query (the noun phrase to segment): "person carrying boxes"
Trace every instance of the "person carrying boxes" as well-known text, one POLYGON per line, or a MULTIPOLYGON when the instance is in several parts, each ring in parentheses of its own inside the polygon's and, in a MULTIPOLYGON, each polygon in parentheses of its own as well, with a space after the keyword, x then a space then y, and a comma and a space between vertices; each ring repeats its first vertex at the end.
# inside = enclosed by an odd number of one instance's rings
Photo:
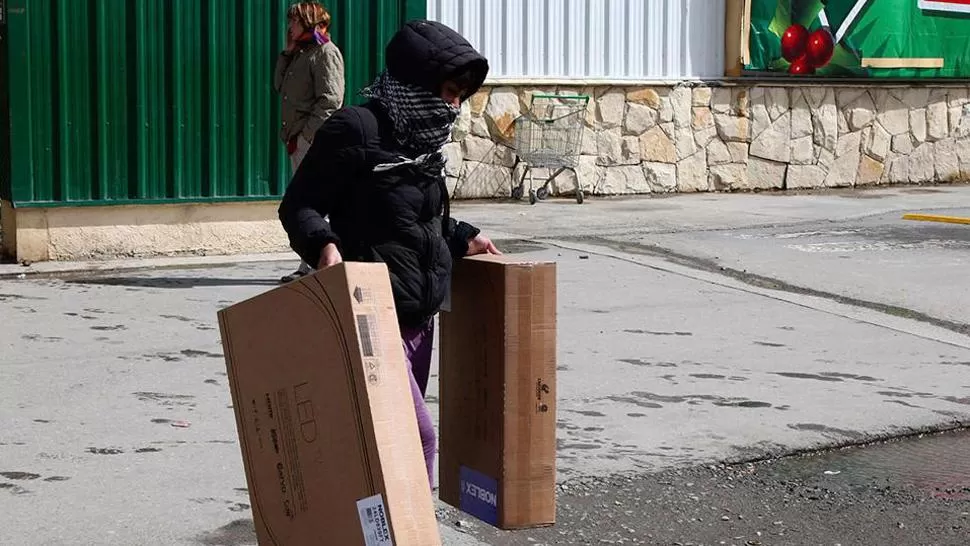
POLYGON ((501 254, 492 241, 475 227, 451 217, 442 148, 449 140, 462 103, 480 89, 490 68, 487 61, 465 38, 444 24, 425 20, 410 21, 392 37, 385 49, 386 68, 361 94, 370 100, 363 105, 342 107, 322 125, 284 195, 278 211, 292 248, 305 262, 321 269, 344 261, 382 262, 387 265, 409 370, 412 395, 429 478, 432 489, 436 444, 435 427, 424 399, 430 371, 435 318, 449 293, 453 261, 465 255, 501 254))

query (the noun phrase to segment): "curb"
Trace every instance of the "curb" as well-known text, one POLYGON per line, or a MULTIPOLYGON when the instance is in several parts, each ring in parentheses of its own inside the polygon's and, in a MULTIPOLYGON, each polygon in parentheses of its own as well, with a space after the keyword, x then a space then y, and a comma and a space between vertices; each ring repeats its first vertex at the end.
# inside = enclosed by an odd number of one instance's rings
POLYGON ((93 276, 104 273, 146 271, 172 269, 190 269, 233 266, 238 264, 280 262, 292 262, 297 265, 299 258, 292 253, 271 253, 269 254, 256 254, 192 257, 169 257, 100 261, 70 262, 43 262, 27 266, 16 264, 0 265, 0 280, 46 279, 85 276, 93 276))

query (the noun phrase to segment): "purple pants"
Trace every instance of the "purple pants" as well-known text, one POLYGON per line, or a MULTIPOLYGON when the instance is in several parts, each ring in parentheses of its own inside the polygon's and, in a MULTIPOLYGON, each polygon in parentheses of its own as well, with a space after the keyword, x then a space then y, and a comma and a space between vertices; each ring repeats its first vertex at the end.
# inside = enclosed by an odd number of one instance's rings
POLYGON ((421 326, 412 328, 401 327, 402 340, 408 365, 410 384, 427 470, 430 485, 433 490, 434 480, 434 466, 436 451, 436 435, 433 420, 424 398, 426 393, 430 373, 434 330, 434 324, 433 319, 421 326))

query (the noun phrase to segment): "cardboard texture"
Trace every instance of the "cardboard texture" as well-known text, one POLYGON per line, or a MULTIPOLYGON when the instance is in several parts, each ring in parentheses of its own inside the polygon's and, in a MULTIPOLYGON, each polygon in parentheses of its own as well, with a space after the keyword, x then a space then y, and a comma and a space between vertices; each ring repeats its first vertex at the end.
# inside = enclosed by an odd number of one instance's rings
POLYGON ((318 272, 222 310, 218 314, 231 391, 259 545, 424 546, 441 544, 422 452, 387 268, 384 264, 344 263, 318 272))
POLYGON ((510 257, 485 255, 457 260, 452 282, 451 311, 440 314, 440 469, 440 496, 443 501, 500 529, 518 529, 555 524, 556 510, 556 325, 557 321, 556 266, 550 262, 532 262, 510 257))

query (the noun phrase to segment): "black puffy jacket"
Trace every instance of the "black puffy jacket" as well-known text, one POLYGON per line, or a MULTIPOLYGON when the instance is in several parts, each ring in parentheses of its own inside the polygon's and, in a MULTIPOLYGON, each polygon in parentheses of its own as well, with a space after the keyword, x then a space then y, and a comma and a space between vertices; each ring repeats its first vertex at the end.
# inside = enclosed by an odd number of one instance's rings
MULTIPOLYGON (((416 167, 406 166, 375 173, 372 167, 384 163, 398 163, 400 156, 414 157, 400 149, 393 135, 393 125, 380 103, 372 101, 360 106, 342 107, 317 132, 308 153, 291 180, 279 208, 279 216, 293 249, 309 264, 317 265, 324 245, 335 242, 345 261, 384 262, 388 268, 400 325, 417 326, 437 314, 449 290, 453 260, 466 254, 469 241, 480 232, 477 228, 450 218, 445 177, 425 174, 416 167)), ((436 91, 449 76, 471 69, 474 75, 472 93, 482 84, 488 69, 487 62, 460 35, 437 23, 417 20, 406 25, 388 44, 386 55, 388 70, 397 79, 436 91)))

